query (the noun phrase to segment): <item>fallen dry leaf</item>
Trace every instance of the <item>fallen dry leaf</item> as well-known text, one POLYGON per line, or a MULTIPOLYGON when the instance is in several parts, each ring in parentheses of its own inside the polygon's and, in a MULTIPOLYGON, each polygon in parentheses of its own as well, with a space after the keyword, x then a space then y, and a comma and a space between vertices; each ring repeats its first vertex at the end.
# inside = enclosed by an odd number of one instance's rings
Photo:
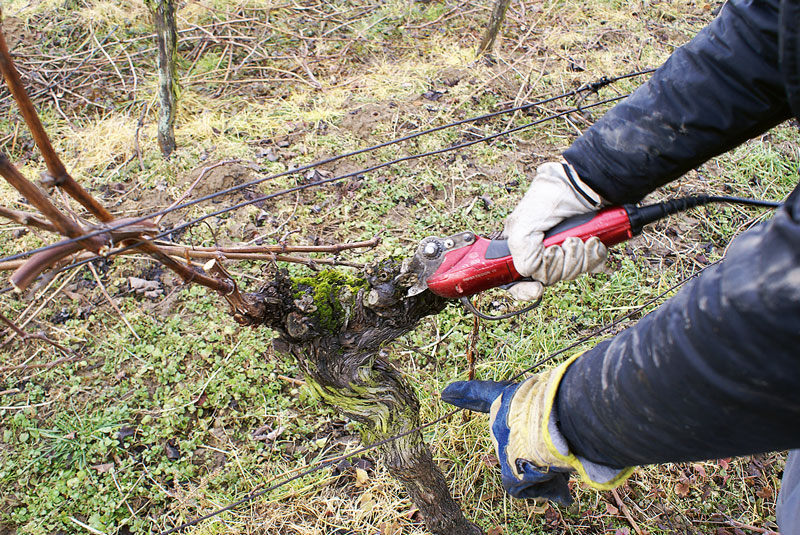
POLYGON ((675 493, 679 496, 684 497, 688 496, 690 492, 690 488, 688 484, 683 482, 680 482, 675 485, 675 493))
POLYGON ((373 510, 378 503, 373 499, 373 495, 370 491, 366 491, 360 496, 359 501, 359 506, 362 511, 369 512, 373 510))
POLYGON ((560 519, 560 515, 553 507, 549 506, 545 513, 545 519, 550 523, 556 523, 560 519))
POLYGON ((62 293, 74 301, 81 301, 82 297, 79 293, 64 289, 62 293))
POLYGON ((391 522, 385 522, 380 525, 380 535, 400 535, 402 531, 401 527, 397 521, 393 521, 391 522))
POLYGON ((368 474, 365 470, 360 468, 356 468, 356 481, 359 486, 364 486, 369 480, 368 474))
POLYGON ((178 442, 175 438, 170 438, 165 444, 165 449, 167 458, 172 461, 176 461, 180 459, 181 455, 178 442))
POLYGON ((544 514, 548 510, 549 506, 548 502, 544 500, 538 501, 538 500, 533 502, 532 507, 533 511, 537 514, 544 514))
POLYGON ((486 466, 490 468, 499 467, 499 461, 495 454, 486 454, 481 457, 481 462, 486 466))
POLYGON ((769 487, 764 487, 759 490, 756 493, 757 496, 763 499, 769 499, 773 496, 773 492, 771 488, 769 487))
POLYGON ((253 432, 253 440, 260 441, 273 442, 282 434, 286 427, 280 426, 274 429, 273 429, 268 425, 263 425, 253 432))
POLYGON ((96 470, 99 473, 106 473, 112 470, 114 466, 114 463, 105 463, 101 464, 98 464, 92 465, 92 468, 96 470))
POLYGON ((695 472, 703 478, 707 478, 707 474, 704 467, 700 464, 698 463, 691 465, 695 472))

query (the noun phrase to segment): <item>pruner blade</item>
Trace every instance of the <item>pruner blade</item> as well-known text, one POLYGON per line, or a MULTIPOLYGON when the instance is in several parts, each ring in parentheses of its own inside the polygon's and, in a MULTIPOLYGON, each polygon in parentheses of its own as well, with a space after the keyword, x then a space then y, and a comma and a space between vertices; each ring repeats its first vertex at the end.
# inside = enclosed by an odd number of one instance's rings
POLYGON ((412 273, 416 275, 416 281, 408 290, 408 296, 415 296, 428 289, 428 281, 440 268, 445 258, 446 253, 454 249, 467 246, 475 241, 475 235, 470 232, 464 232, 444 238, 433 236, 425 238, 420 242, 414 255, 403 268, 403 273, 412 273))
POLYGON ((441 264, 443 258, 442 249, 443 238, 432 236, 423 239, 418 246, 414 256, 403 267, 403 272, 408 273, 412 273, 417 277, 414 285, 409 288, 407 296, 411 297, 420 294, 428 288, 427 281, 430 277, 438 268, 441 264))

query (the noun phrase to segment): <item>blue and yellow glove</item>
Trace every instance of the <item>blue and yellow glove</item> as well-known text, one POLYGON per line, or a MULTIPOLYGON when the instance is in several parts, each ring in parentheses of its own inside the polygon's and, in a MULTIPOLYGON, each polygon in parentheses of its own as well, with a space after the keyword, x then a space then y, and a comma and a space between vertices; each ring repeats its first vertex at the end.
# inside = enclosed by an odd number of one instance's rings
POLYGON ((568 485, 569 473, 575 470, 590 487, 602 490, 611 489, 623 483, 634 468, 619 469, 598 464, 571 454, 567 441, 558 429, 558 417, 554 402, 559 384, 567 368, 578 355, 563 364, 534 376, 520 383, 485 381, 462 381, 449 384, 441 394, 445 402, 470 410, 490 413, 490 430, 501 469, 502 483, 508 493, 517 498, 545 498, 564 505, 571 503, 568 485))

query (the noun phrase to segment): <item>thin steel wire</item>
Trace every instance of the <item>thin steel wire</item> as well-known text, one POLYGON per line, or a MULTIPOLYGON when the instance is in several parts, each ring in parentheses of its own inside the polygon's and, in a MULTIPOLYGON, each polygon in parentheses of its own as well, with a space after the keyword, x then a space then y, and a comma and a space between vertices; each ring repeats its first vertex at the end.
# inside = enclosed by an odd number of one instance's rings
MULTIPOLYGON (((423 153, 410 155, 338 176, 288 188, 270 194, 266 194, 201 216, 177 226, 161 232, 149 239, 153 240, 164 237, 205 220, 243 207, 275 198, 284 195, 332 183, 387 167, 395 164, 454 151, 480 143, 487 142, 502 136, 511 134, 527 128, 577 112, 578 108, 570 109, 539 119, 535 121, 473 140, 443 148, 423 153)), ((139 240, 119 249, 112 250, 107 256, 86 259, 71 264, 50 272, 56 274, 93 262, 134 249, 145 240, 139 240)), ((581 107, 582 110, 600 106, 624 99, 630 94, 623 94, 581 107)), ((70 239, 31 252, 46 250, 55 246, 73 242, 78 240, 70 239)), ((106 230, 101 230, 83 235, 80 240, 106 232, 106 230)), ((21 253, 0 261, 14 260, 29 253, 21 253)), ((11 285, 0 290, 0 295, 12 290, 11 285)), ((162 213, 160 212, 148 217, 153 217, 162 213)), ((134 220, 131 224, 141 220, 134 220)))
MULTIPOLYGON (((319 166, 386 147, 445 129, 468 123, 492 118, 499 115, 522 111, 551 102, 572 96, 585 91, 595 92, 605 86, 620 80, 651 73, 656 69, 647 69, 612 78, 604 77, 594 82, 588 83, 574 90, 534 102, 472 118, 468 118, 415 133, 379 144, 304 165, 294 169, 260 178, 206 195, 126 222, 125 224, 109 225, 97 230, 89 232, 77 238, 62 240, 56 243, 9 256, 0 258, 0 262, 18 259, 62 245, 79 241, 151 219, 207 201, 223 195, 233 193, 266 181, 303 172, 319 166)), ((577 107, 569 113, 579 112, 596 104, 577 107)), ((395 162, 386 162, 383 166, 390 165, 395 162)), ((422 157, 429 154, 423 154, 416 157, 422 157)))

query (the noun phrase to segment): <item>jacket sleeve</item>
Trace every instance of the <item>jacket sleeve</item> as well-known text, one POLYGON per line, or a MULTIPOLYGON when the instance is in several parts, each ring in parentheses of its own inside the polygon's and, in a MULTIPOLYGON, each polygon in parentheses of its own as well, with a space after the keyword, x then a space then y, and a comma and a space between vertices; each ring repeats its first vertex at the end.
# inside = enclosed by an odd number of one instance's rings
POLYGON ((718 17, 686 45, 676 50, 648 81, 625 100, 613 108, 579 138, 563 155, 590 187, 614 204, 636 202, 656 188, 675 179, 714 156, 724 152, 791 117, 791 112, 779 64, 778 39, 779 1, 729 0, 718 17))
POLYGON ((598 344, 570 366, 560 384, 556 401, 561 430, 575 453, 597 463, 617 467, 644 464, 715 458, 800 447, 800 340, 800 187, 771 220, 746 232, 733 241, 723 262, 705 271, 662 306, 610 340, 598 344))

